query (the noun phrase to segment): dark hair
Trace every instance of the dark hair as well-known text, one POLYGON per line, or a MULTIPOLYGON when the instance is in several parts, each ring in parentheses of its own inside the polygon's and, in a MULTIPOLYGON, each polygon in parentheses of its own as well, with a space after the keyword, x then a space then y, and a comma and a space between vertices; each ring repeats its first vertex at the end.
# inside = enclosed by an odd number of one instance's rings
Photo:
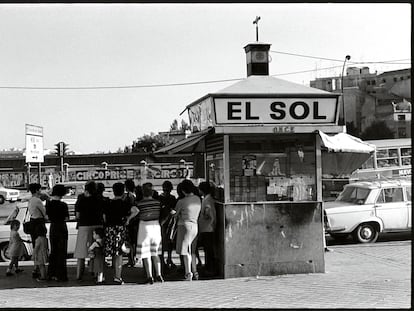
POLYGON ((87 191, 92 195, 96 195, 97 189, 96 183, 94 181, 90 180, 91 181, 86 182, 85 187, 85 191, 87 191))
POLYGON ((119 182, 115 183, 114 183, 112 187, 114 195, 117 196, 121 196, 123 195, 125 191, 125 187, 123 183, 119 182))
POLYGON ((131 179, 127 179, 125 182, 125 189, 130 192, 133 192, 135 188, 135 184, 133 180, 131 179))
POLYGON ((98 195, 102 195, 105 190, 105 185, 101 182, 100 182, 96 184, 96 191, 98 195))
POLYGON ((37 192, 37 191, 41 189, 41 185, 38 183, 31 183, 29 186, 29 191, 33 194, 37 192))
POLYGON ((137 185, 135 189, 136 200, 137 202, 143 199, 143 194, 142 187, 139 185, 137 185))
POLYGON ((100 227, 98 227, 94 229, 94 231, 100 238, 104 238, 104 229, 100 227))
POLYGON ((163 182, 162 186, 163 190, 164 188, 168 191, 172 191, 173 190, 173 186, 171 182, 167 180, 163 182))
POLYGON ((196 188, 191 180, 186 179, 181 182, 182 187, 182 191, 185 193, 192 193, 194 194, 196 190, 194 189, 196 188))
POLYGON ((178 199, 184 198, 185 196, 182 190, 182 185, 180 182, 177 186, 177 189, 178 199))
POLYGON ((67 191, 64 185, 60 184, 58 184, 53 187, 51 195, 53 196, 57 196, 62 197, 67 193, 67 191))
POLYGON ((145 197, 152 197, 153 195, 152 183, 145 183, 142 186, 142 190, 144 198, 145 197))
POLYGON ((209 182, 201 182, 198 187, 200 191, 201 191, 206 195, 211 193, 212 189, 212 188, 209 182))
POLYGON ((20 226, 20 221, 16 219, 15 219, 11 221, 10 225, 10 229, 13 229, 14 226, 20 226))

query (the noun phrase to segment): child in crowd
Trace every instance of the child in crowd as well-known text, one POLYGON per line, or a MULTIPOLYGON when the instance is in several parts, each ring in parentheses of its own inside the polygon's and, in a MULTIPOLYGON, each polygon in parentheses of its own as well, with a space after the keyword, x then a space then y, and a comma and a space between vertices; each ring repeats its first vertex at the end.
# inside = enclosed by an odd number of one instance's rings
POLYGON ((38 235, 35 241, 35 246, 33 252, 33 258, 35 267, 38 267, 40 273, 40 277, 36 279, 38 280, 36 281, 42 282, 47 280, 46 277, 46 264, 48 261, 48 256, 49 252, 48 245, 48 241, 46 237, 46 228, 41 226, 39 226, 36 230, 38 231, 37 234, 38 235))
POLYGON ((20 236, 18 232, 21 223, 17 220, 13 220, 10 224, 10 228, 11 230, 10 235, 9 246, 7 251, 8 255, 11 259, 11 261, 7 270, 6 273, 7 276, 12 276, 13 274, 12 270, 14 265, 15 269, 15 273, 19 273, 24 270, 18 268, 18 262, 21 257, 25 254, 25 248, 23 242, 31 243, 31 240, 23 240, 20 236))
POLYGON ((92 263, 91 267, 94 274, 96 278, 96 284, 103 284, 104 280, 104 276, 103 271, 105 262, 103 245, 104 229, 102 228, 94 228, 93 235, 94 241, 91 245, 88 250, 92 259, 92 263))

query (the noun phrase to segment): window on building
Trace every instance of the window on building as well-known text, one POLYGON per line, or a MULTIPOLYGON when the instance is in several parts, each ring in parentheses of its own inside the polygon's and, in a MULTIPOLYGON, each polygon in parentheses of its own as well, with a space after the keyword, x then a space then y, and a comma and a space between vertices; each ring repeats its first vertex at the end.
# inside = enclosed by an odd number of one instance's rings
POLYGON ((371 83, 373 84, 371 85, 376 85, 376 81, 374 80, 373 79, 371 83))
POLYGON ((404 80, 404 77, 400 77, 400 80, 404 80))
POLYGON ((406 120, 405 115, 398 115, 398 121, 405 121, 406 120))
POLYGON ((383 81, 381 82, 386 83, 386 79, 385 78, 381 80, 383 81))
POLYGON ((377 158, 377 166, 378 168, 385 167, 398 166, 399 164, 398 149, 392 148, 390 149, 381 149, 377 150, 376 154, 377 158))
POLYGON ((393 79, 394 82, 397 82, 398 79, 395 77, 393 79))
POLYGON ((367 85, 370 85, 371 84, 370 81, 367 81, 367 85))
POLYGON ((408 137, 406 136, 406 132, 405 128, 399 128, 398 131, 398 137, 403 138, 408 137))

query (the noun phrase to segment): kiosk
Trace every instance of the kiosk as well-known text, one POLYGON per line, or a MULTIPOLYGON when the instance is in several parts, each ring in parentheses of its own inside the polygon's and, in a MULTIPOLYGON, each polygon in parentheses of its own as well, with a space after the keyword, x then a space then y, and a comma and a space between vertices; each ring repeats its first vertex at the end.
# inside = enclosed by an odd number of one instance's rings
POLYGON ((159 150, 158 153, 169 153, 190 152, 204 154, 204 178, 217 186, 216 199, 217 218, 216 238, 218 269, 223 278, 234 277, 324 272, 323 221, 322 194, 322 155, 323 141, 319 132, 331 134, 345 132, 345 126, 339 126, 338 94, 328 92, 281 80, 268 75, 270 44, 256 42, 245 46, 248 77, 216 93, 210 93, 187 106, 192 133, 187 139, 159 150))

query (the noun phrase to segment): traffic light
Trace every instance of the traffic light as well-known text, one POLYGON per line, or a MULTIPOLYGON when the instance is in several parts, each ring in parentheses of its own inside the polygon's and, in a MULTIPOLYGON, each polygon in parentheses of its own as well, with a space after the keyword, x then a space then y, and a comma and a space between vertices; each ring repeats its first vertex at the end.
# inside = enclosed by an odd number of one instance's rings
POLYGON ((67 144, 63 142, 57 142, 59 143, 55 144, 56 148, 56 152, 57 156, 61 157, 65 156, 68 150, 68 144, 67 144))

